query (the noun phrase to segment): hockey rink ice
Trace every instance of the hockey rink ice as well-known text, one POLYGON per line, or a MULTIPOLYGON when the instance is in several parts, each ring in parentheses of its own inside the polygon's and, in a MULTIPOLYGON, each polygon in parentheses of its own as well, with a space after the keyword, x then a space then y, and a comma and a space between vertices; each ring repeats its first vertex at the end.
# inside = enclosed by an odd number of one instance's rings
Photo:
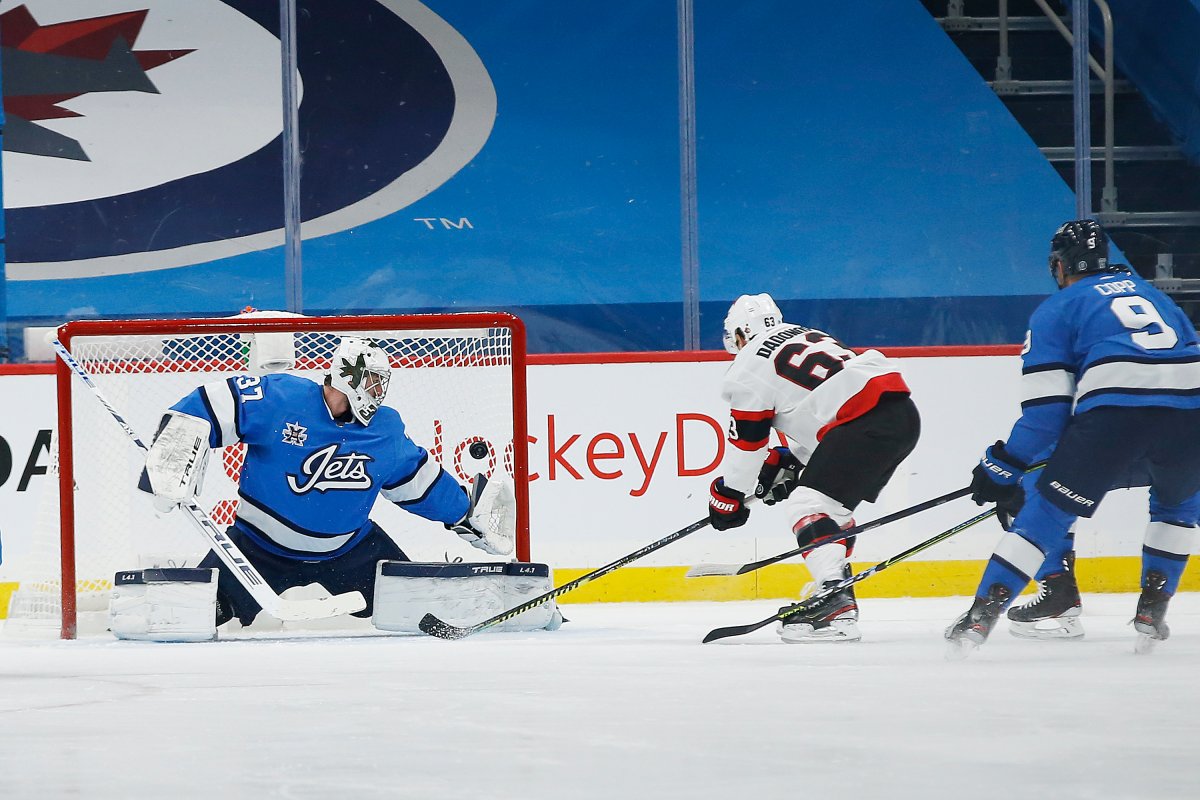
POLYGON ((95 640, 34 642, 0 639, 0 797, 9 798, 215 798, 221 800, 276 798, 722 798, 1200 798, 1200 594, 1179 594, 1168 615, 1174 635, 1148 656, 1133 655, 1133 595, 1084 595, 1084 640, 1032 643, 1011 638, 1002 620, 987 645, 965 662, 945 661, 941 631, 968 603, 960 598, 861 601, 863 641, 856 644, 784 645, 769 627, 744 637, 703 645, 698 641, 711 627, 755 621, 773 612, 776 602, 566 605, 567 624, 558 632, 482 633, 458 642, 411 636, 297 638, 287 634, 202 644, 154 644, 95 640))

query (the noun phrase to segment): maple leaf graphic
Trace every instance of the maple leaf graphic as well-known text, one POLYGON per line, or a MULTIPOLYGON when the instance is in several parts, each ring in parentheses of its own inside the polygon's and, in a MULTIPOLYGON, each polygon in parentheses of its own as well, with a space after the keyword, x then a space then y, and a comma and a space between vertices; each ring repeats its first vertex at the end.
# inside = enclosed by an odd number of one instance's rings
POLYGON ((159 93, 147 71, 190 53, 194 50, 133 50, 149 10, 145 9, 41 26, 23 4, 0 15, 0 66, 4 74, 4 109, 7 117, 3 147, 6 151, 83 161, 90 160, 79 141, 40 125, 34 121, 81 116, 63 107, 58 104, 89 93, 128 91, 159 93))

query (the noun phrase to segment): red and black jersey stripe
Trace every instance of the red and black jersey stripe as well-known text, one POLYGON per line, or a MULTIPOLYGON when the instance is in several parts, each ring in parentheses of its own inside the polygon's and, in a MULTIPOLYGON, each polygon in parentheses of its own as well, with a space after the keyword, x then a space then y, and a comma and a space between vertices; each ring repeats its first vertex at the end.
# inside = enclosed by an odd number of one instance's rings
POLYGON ((734 409, 731 412, 731 424, 728 441, 732 445, 742 450, 753 451, 760 449, 767 444, 771 431, 774 418, 774 410, 747 411, 734 409))

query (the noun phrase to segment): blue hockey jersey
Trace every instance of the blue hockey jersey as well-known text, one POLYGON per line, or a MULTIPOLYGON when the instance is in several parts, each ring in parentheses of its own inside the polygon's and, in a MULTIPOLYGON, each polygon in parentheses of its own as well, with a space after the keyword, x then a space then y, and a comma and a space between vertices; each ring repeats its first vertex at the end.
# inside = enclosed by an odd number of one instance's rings
POLYGON ((1200 352, 1195 327, 1178 306, 1155 287, 1130 272, 1091 274, 1051 296, 1034 311, 1022 355, 1022 412, 1004 448, 1016 458, 1031 463, 1055 444, 1070 416, 1103 406, 1200 408, 1200 352))
POLYGON ((381 407, 368 426, 353 421, 335 422, 324 402, 321 385, 305 378, 283 374, 261 376, 243 375, 199 387, 171 408, 210 421, 210 447, 217 448, 244 441, 247 450, 240 477, 238 513, 235 526, 270 551, 286 557, 319 561, 345 553, 368 533, 370 509, 379 494, 420 516, 445 523, 458 522, 470 505, 465 491, 427 452, 408 437, 400 414, 391 407, 381 407))

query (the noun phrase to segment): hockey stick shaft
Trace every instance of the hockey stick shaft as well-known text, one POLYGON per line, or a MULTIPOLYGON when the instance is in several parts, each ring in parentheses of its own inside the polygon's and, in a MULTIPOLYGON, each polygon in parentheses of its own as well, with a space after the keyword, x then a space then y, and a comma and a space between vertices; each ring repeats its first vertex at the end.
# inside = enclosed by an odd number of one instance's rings
MULTIPOLYGON (((285 621, 316 619, 356 612, 365 608, 365 600, 360 592, 352 592, 330 597, 301 600, 286 600, 274 592, 263 577, 205 511, 192 500, 180 504, 188 518, 206 539, 210 547, 258 604, 270 615, 285 621)), ((87 387, 138 448, 147 453, 149 449, 125 419, 107 399, 88 373, 76 360, 61 342, 55 339, 52 345, 60 359, 87 387)))
POLYGON ((967 487, 953 491, 932 499, 827 537, 822 537, 804 546, 758 561, 742 564, 701 564, 691 567, 684 577, 735 576, 745 574, 808 552, 829 543, 872 530, 971 494, 971 489, 967 487))
POLYGON ((777 612, 758 622, 745 625, 723 627, 712 630, 702 639, 704 643, 752 632, 783 618, 799 612, 807 611, 829 596, 864 580, 939 543, 997 514, 994 507, 953 527, 867 569, 848 577, 800 602, 780 608, 777 612))
POLYGON ((481 622, 465 627, 454 626, 439 619, 432 614, 426 614, 419 623, 420 630, 437 638, 450 639, 460 639, 482 630, 504 622, 633 562, 663 547, 706 527, 711 521, 706 517, 593 571, 583 575, 546 593, 481 622))

